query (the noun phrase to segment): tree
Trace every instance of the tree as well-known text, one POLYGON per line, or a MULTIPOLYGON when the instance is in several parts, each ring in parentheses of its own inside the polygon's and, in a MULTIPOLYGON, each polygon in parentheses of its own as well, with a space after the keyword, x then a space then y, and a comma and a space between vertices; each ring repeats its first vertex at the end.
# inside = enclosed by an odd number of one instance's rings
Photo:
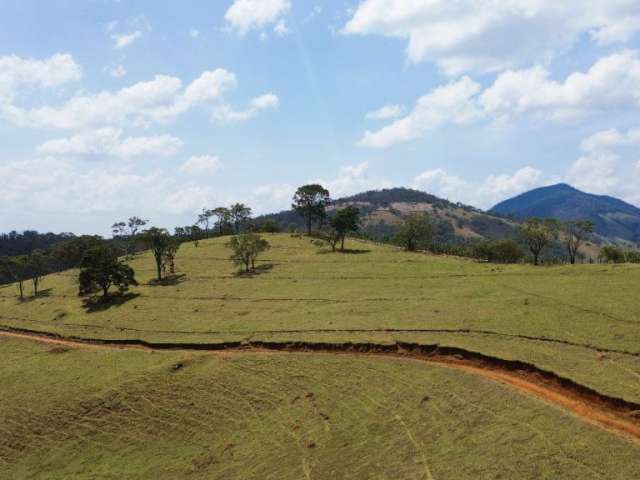
POLYGON ((240 233, 240 227, 248 221, 250 217, 252 212, 251 208, 241 203, 236 203, 231 206, 229 210, 230 215, 230 219, 234 226, 234 229, 236 234, 240 233))
POLYGON ((431 239, 433 232, 433 227, 427 213, 414 213, 406 216, 403 220, 398 229, 397 235, 397 239, 402 246, 408 251, 414 251, 420 246, 426 246, 431 239))
POLYGON ((34 296, 38 296, 38 288, 40 284, 47 272, 47 268, 48 264, 46 255, 40 250, 35 250, 30 254, 28 255, 26 261, 27 265, 26 269, 28 278, 33 282, 34 296))
POLYGON ((357 231, 359 227, 359 209, 350 205, 337 211, 331 219, 330 223, 332 228, 337 232, 337 235, 341 242, 341 250, 344 250, 344 244, 345 238, 348 233, 357 231))
POLYGON ((489 262, 502 263, 517 263, 523 258, 525 254, 521 246, 513 240, 506 239, 502 240, 481 242, 473 246, 473 255, 477 258, 483 259, 489 262))
POLYGON ((255 262, 259 254, 270 248, 269 243, 259 235, 255 233, 248 233, 232 237, 226 245, 228 247, 232 250, 231 258, 236 265, 243 266, 245 267, 245 271, 248 272, 255 267, 255 262))
POLYGON ((138 285, 135 277, 134 270, 129 266, 119 261, 117 251, 107 243, 90 248, 87 252, 80 265, 80 271, 78 279, 79 283, 79 294, 82 296, 98 291, 102 291, 102 298, 105 299, 108 295, 111 286, 117 286, 121 293, 127 290, 130 285, 138 285))
POLYGON ((28 257, 23 255, 24 256, 10 257, 0 257, 0 268, 3 272, 3 276, 10 278, 17 285, 20 299, 24 300, 24 283, 28 278, 28 257))
POLYGON ((570 259, 570 264, 575 264, 578 251, 580 246, 585 238, 594 231, 595 225, 591 220, 579 220, 577 221, 568 221, 563 224, 563 228, 565 235, 565 240, 570 259))
POLYGON ((212 210, 212 214, 217 217, 216 226, 217 224, 218 230, 220 235, 224 235, 225 231, 229 225, 231 221, 231 212, 229 208, 223 207, 218 207, 212 210))
POLYGON ((266 233, 276 233, 281 232, 281 228, 279 222, 274 219, 267 219, 262 223, 261 228, 261 230, 266 233))
POLYGON ((132 216, 125 222, 122 221, 112 224, 112 230, 114 238, 118 238, 127 242, 126 251, 128 256, 133 256, 136 252, 136 237, 142 227, 144 227, 149 221, 136 216, 132 216))
POLYGON ((524 221, 520 229, 525 239, 534 260, 534 265, 538 265, 540 254, 546 246, 558 237, 559 226, 557 220, 548 218, 547 219, 531 218, 524 221))
POLYGON ((293 201, 292 208, 305 219, 307 231, 307 235, 311 234, 312 223, 316 220, 321 223, 326 217, 326 208, 330 202, 330 196, 328 190, 318 184, 308 184, 298 188, 293 197, 293 201))
POLYGON ((213 215, 214 215, 213 210, 208 210, 210 209, 203 208, 201 213, 198 216, 196 224, 203 225, 205 232, 205 238, 209 238, 209 234, 210 220, 213 215))
POLYGON ((610 263, 624 263, 626 259, 624 251, 620 248, 614 245, 604 245, 600 250, 598 257, 601 262, 610 263))
POLYGON ((142 232, 142 240, 146 246, 152 252, 156 264, 157 278, 159 282, 163 280, 163 272, 166 271, 167 262, 173 262, 175 255, 179 246, 179 242, 170 235, 166 229, 153 227, 142 232))

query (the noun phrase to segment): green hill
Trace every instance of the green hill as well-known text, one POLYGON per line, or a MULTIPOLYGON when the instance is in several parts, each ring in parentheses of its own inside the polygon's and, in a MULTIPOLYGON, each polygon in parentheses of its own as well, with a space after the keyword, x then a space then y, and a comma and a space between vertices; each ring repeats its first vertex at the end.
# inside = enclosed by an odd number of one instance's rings
POLYGON ((511 216, 517 219, 529 217, 551 217, 563 220, 588 219, 593 221, 596 226, 596 233, 603 237, 631 242, 640 243, 640 209, 623 201, 609 196, 589 194, 576 189, 566 184, 559 184, 535 189, 499 203, 490 210, 491 213, 511 216))
MULTIPOLYGON (((0 478, 73 479, 223 478, 227 479, 372 478, 503 478, 526 479, 553 478, 637 478, 640 473, 639 445, 584 415, 585 403, 569 398, 563 406, 513 385, 529 378, 558 397, 566 384, 617 403, 640 402, 640 298, 635 294, 640 277, 638 265, 495 266, 456 258, 414 253, 348 238, 349 253, 332 253, 303 236, 267 235, 272 248, 260 258, 254 275, 240 275, 230 261, 225 237, 183 245, 177 254, 177 277, 163 285, 153 283, 154 265, 149 253, 138 254, 131 262, 141 285, 102 308, 87 308, 77 293, 76 270, 47 276, 40 296, 19 302, 14 285, 0 287, 0 426, 0 478), (489 363, 465 371, 464 356, 489 359, 496 365, 511 365, 511 384, 487 373, 489 363), (8 336, 7 331, 37 331, 60 336, 47 345, 30 336, 8 336), (430 353, 419 361, 403 350, 408 344, 426 347, 430 353), (287 346, 297 352, 266 350, 265 342, 287 346), (448 354, 449 364, 432 363, 429 357, 448 354), (396 352, 389 356, 372 355, 376 350, 396 352), (148 350, 141 342, 166 346, 148 350)), ((630 416, 623 419, 633 429, 639 423, 630 416)))

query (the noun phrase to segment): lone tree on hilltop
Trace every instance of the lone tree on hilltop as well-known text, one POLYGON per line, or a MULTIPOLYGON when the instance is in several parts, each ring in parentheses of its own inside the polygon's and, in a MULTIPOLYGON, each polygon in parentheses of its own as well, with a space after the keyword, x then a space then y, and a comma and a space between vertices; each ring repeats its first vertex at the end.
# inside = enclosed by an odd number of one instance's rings
POLYGON ((544 219, 534 218, 530 218, 525 220, 520 229, 526 241, 534 260, 534 265, 539 265, 539 257, 544 248, 550 244, 554 240, 558 238, 559 225, 557 220, 549 218, 544 219))
POLYGON ((110 245, 105 244, 91 247, 86 253, 80 265, 79 282, 79 295, 86 295, 98 291, 102 291, 102 299, 107 297, 111 286, 117 286, 121 293, 127 290, 129 286, 138 284, 135 278, 134 270, 129 266, 119 261, 117 251, 110 245))
POLYGON ((248 234, 239 235, 232 237, 226 245, 232 250, 231 258, 236 265, 243 266, 248 273, 251 269, 255 269, 255 262, 259 254, 270 248, 270 246, 268 242, 258 234, 254 233, 246 233, 248 234))
POLYGON ((293 201, 292 208, 305 219, 307 231, 307 235, 311 234, 312 223, 315 221, 322 222, 326 217, 326 208, 330 202, 330 196, 328 190, 318 184, 308 184, 298 188, 293 197, 293 201))
POLYGON ((433 234, 433 227, 428 215, 425 213, 414 213, 406 216, 398 228, 397 237, 398 242, 408 251, 415 251, 418 247, 427 245, 430 241, 433 234))
POLYGON ((565 242, 569 255, 571 264, 575 264, 578 251, 583 241, 589 234, 593 233, 595 226, 594 222, 587 220, 580 220, 576 221, 568 221, 563 224, 563 229, 565 236, 565 242))
POLYGON ((166 272, 167 264, 173 273, 174 268, 173 265, 176 253, 180 245, 179 241, 170 235, 167 230, 154 227, 147 230, 142 233, 142 239, 146 246, 152 252, 156 265, 157 281, 161 282, 163 278, 163 273, 166 272))
MULTIPOLYGON (((331 219, 330 222, 331 227, 335 230, 337 238, 341 241, 341 250, 344 250, 344 246, 345 238, 348 233, 357 231, 359 227, 359 217, 360 213, 358 208, 351 205, 337 211, 331 219)), ((332 247, 335 251, 335 243, 332 243, 332 247)))

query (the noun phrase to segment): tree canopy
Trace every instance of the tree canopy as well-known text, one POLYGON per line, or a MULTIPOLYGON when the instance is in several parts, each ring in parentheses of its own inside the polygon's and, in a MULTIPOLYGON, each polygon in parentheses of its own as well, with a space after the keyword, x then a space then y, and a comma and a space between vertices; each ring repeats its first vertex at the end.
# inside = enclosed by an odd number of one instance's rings
POLYGON ((318 184, 308 184, 298 188, 293 197, 292 208, 305 219, 307 234, 311 234, 312 225, 314 221, 322 222, 326 217, 326 208, 330 202, 330 196, 328 190, 318 184))

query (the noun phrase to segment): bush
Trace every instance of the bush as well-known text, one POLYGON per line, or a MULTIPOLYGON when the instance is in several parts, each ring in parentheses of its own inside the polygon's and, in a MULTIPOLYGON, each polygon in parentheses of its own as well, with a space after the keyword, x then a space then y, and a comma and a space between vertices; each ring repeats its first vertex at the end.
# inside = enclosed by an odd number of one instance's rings
POLYGON ((524 258, 525 254, 521 246, 513 240, 500 240, 498 241, 482 242, 474 246, 474 257, 494 263, 518 263, 524 258))
POLYGON ((620 248, 616 246, 612 245, 606 245, 601 248, 599 253, 598 258, 601 262, 608 263, 625 263, 625 255, 624 251, 620 248))
POLYGON ((640 251, 628 251, 626 254, 626 261, 630 263, 640 263, 640 251))

